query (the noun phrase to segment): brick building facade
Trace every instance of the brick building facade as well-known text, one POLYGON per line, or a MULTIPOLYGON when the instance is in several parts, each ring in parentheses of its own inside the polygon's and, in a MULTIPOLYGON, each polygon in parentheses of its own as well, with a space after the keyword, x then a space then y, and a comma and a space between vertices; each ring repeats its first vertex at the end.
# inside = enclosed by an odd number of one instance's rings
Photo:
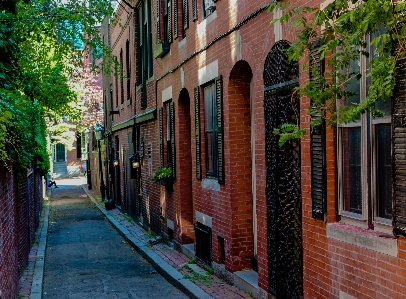
POLYGON ((41 175, 38 170, 32 169, 24 174, 18 174, 14 164, 9 164, 8 167, 0 166, 0 196, 2 203, 0 211, 0 298, 16 298, 19 286, 19 280, 28 263, 28 257, 30 249, 34 242, 35 232, 39 225, 39 220, 43 202, 43 189, 44 183, 41 175))
MULTIPOLYGON (((104 24, 105 43, 109 43, 117 60, 123 65, 124 78, 117 76, 104 79, 106 118, 106 151, 109 186, 118 205, 131 216, 171 240, 181 248, 192 243, 197 259, 214 268, 215 273, 232 283, 240 279, 242 271, 255 271, 258 279, 256 298, 266 298, 270 293, 278 298, 400 298, 405 297, 406 267, 406 243, 401 222, 395 212, 402 209, 402 180, 394 175, 387 188, 398 203, 394 212, 383 206, 384 212, 372 211, 374 226, 368 228, 366 212, 355 210, 342 194, 358 192, 347 177, 350 172, 350 158, 341 156, 348 146, 352 129, 310 128, 309 99, 293 96, 293 88, 309 79, 309 72, 299 67, 305 61, 289 62, 284 51, 295 39, 295 31, 278 23, 269 25, 276 13, 267 13, 267 1, 139 0, 120 4, 115 12, 121 26, 104 24), (285 122, 299 123, 308 133, 299 141, 291 141, 281 149, 272 130, 285 122), (151 181, 155 170, 164 165, 172 167, 174 182, 170 187, 159 186, 151 181), (139 153, 142 166, 133 170, 130 159, 139 153)), ((390 117, 376 124, 376 129, 392 131, 392 146, 383 154, 391 156, 404 147, 401 124, 396 126, 390 117)), ((403 99, 400 91, 393 100, 395 112, 402 113, 403 99)), ((322 1, 292 1, 298 5, 322 6, 322 1)), ((391 158, 392 166, 399 173, 403 167, 391 158)), ((374 194, 374 187, 363 184, 363 188, 374 194)))

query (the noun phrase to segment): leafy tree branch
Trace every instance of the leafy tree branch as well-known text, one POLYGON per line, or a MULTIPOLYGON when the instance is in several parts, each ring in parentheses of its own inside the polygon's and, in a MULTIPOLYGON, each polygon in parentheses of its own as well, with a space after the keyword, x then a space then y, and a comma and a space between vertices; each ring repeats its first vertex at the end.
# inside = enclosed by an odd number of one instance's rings
MULTIPOLYGON (((274 19, 271 24, 279 21, 296 30, 296 39, 287 51, 290 60, 297 60, 304 58, 312 79, 302 83, 297 89, 300 95, 310 98, 311 102, 309 109, 310 115, 315 116, 311 122, 312 126, 324 120, 333 128, 340 123, 348 123, 358 120, 364 113, 371 112, 374 117, 382 116, 383 112, 377 109, 375 104, 379 100, 384 100, 392 96, 396 84, 395 80, 398 62, 404 58, 406 46, 406 23, 404 22, 406 13, 406 2, 402 0, 336 0, 322 8, 314 7, 296 7, 287 2, 270 3, 269 11, 273 12, 279 9, 284 10, 281 19, 274 19), (359 101, 350 101, 355 96, 359 96, 359 91, 351 91, 351 86, 360 80, 367 80, 368 86, 366 96, 359 101), (321 60, 325 59, 325 70, 321 73, 318 66, 314 66, 315 55, 319 56, 321 60), (321 45, 316 51, 311 43, 317 38, 321 38, 321 45), (351 67, 357 64, 361 60, 366 60, 366 68, 351 67)), ((296 129, 291 126, 283 126, 274 133, 289 135, 293 138, 301 137, 299 125, 296 129)))

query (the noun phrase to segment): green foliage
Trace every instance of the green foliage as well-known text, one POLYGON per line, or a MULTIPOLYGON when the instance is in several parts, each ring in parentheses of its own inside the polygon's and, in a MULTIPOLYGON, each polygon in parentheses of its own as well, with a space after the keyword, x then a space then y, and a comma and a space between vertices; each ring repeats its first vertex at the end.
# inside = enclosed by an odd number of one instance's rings
POLYGON ((168 178, 172 176, 172 167, 169 163, 167 166, 161 167, 154 172, 153 182, 157 183, 161 180, 159 179, 168 178))
POLYGON ((305 134, 305 129, 301 129, 299 126, 292 124, 282 124, 280 128, 278 128, 274 129, 273 134, 278 135, 279 135, 279 146, 282 146, 287 142, 293 139, 297 139, 303 137, 305 134))
MULTIPOLYGON (((68 116, 71 122, 78 123, 82 117, 82 111, 78 108, 82 99, 71 82, 75 80, 79 81, 82 76, 83 60, 87 53, 94 53, 95 58, 103 58, 104 64, 92 66, 95 73, 107 65, 112 65, 111 53, 101 40, 97 25, 106 17, 111 15, 112 8, 109 0, 92 0, 88 1, 76 0, 63 1, 53 0, 33 0, 29 1, 13 0, 5 0, 0 3, 0 162, 7 165, 10 161, 17 164, 18 169, 23 170, 32 166, 39 167, 45 175, 49 170, 49 135, 52 131, 52 138, 54 142, 58 141, 70 147, 74 138, 73 133, 68 133, 72 129, 66 126, 62 129, 62 118, 68 116)), ((109 69, 105 68, 105 73, 109 73, 109 69)))
MULTIPOLYGON (((309 70, 312 74, 313 80, 303 83, 298 89, 299 94, 311 98, 310 114, 316 117, 310 122, 313 126, 324 119, 331 127, 335 127, 338 123, 347 123, 358 120, 363 113, 370 112, 375 116, 383 116, 382 112, 375 109, 375 103, 379 100, 384 100, 391 96, 395 87, 396 66, 399 61, 404 58, 406 42, 406 25, 404 21, 406 12, 406 0, 399 1, 395 6, 391 0, 367 0, 361 1, 335 0, 322 9, 310 7, 291 7, 288 2, 271 3, 269 7, 270 12, 281 8, 285 13, 278 21, 286 23, 297 30, 297 39, 287 51, 290 60, 298 60, 302 57, 307 59, 309 70), (358 93, 350 92, 348 87, 356 81, 367 78, 370 83, 366 95, 360 102, 348 104, 350 98, 358 93), (317 37, 321 38, 321 46, 315 54, 320 55, 321 59, 326 59, 326 69, 324 73, 319 73, 318 69, 311 66, 313 52, 311 42, 317 37), (361 59, 367 60, 366 71, 351 71, 350 64, 361 59), (370 44, 366 41, 368 36, 372 36, 370 44)), ((305 131, 291 125, 283 125, 280 129, 276 129, 274 133, 280 135, 280 145, 293 138, 300 138, 305 131)))
POLYGON ((195 272, 191 267, 186 264, 184 267, 188 272, 188 274, 184 275, 184 278, 187 279, 191 280, 191 282, 195 283, 198 281, 202 283, 207 286, 210 286, 212 279, 210 276, 203 275, 195 272))

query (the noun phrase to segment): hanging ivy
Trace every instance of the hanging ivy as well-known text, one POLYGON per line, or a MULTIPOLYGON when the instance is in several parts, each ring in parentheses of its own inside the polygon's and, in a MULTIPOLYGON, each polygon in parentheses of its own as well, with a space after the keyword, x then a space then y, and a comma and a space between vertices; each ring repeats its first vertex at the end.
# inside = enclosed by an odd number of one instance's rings
MULTIPOLYGON (((296 30, 296 39, 287 51, 290 60, 304 59, 312 75, 312 79, 300 85, 297 90, 301 96, 305 96, 312 100, 309 109, 310 115, 318 115, 310 123, 314 125, 325 120, 333 128, 339 123, 347 123, 358 120, 363 113, 370 112, 375 116, 382 116, 383 112, 375 108, 375 104, 379 99, 384 100, 391 96, 395 87, 396 66, 399 60, 404 59, 406 43, 406 25, 405 21, 406 4, 404 0, 395 1, 391 0, 335 0, 323 8, 307 7, 294 7, 288 2, 271 3, 268 10, 272 12, 281 9, 284 13, 280 19, 274 19, 271 24, 276 22, 287 23, 296 30), (345 106, 338 107, 337 103, 350 98, 358 93, 349 91, 348 85, 367 76, 369 84, 366 96, 358 102, 345 106), (311 68, 312 41, 317 38, 321 38, 321 46, 316 54, 326 61, 325 73, 320 73, 316 67, 311 68), (360 71, 351 71, 351 64, 363 58, 367 61, 366 70, 360 71), (366 36, 373 36, 370 46, 366 40, 366 36)), ((288 139, 301 137, 302 129, 290 126, 283 126, 274 132, 282 137, 282 145, 288 139)))

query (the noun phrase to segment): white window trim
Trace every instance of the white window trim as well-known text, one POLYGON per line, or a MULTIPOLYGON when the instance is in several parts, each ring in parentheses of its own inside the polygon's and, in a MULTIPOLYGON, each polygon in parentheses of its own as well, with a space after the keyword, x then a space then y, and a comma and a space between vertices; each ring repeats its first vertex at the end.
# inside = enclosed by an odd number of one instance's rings
MULTIPOLYGON (((337 155, 338 177, 338 189, 339 213, 341 216, 341 222, 345 224, 352 225, 364 228, 368 228, 368 212, 369 208, 368 195, 368 182, 365 178, 366 172, 364 171, 367 167, 367 130, 367 113, 362 115, 360 120, 346 124, 338 124, 337 144, 338 146, 337 155), (351 128, 354 127, 361 127, 361 175, 362 209, 362 214, 353 213, 344 210, 343 162, 342 128, 351 128)), ((376 169, 377 165, 376 158, 375 124, 392 123, 392 116, 386 116, 382 118, 373 118, 372 115, 370 119, 371 125, 371 155, 372 183, 371 190, 372 214, 372 220, 374 224, 374 230, 390 234, 392 234, 392 219, 378 217, 377 207, 376 180, 376 169)), ((363 74, 360 84, 360 101, 366 98, 367 88, 366 76, 367 70, 367 61, 364 57, 360 62, 360 73, 363 74)), ((337 108, 342 103, 337 102, 337 108)))

